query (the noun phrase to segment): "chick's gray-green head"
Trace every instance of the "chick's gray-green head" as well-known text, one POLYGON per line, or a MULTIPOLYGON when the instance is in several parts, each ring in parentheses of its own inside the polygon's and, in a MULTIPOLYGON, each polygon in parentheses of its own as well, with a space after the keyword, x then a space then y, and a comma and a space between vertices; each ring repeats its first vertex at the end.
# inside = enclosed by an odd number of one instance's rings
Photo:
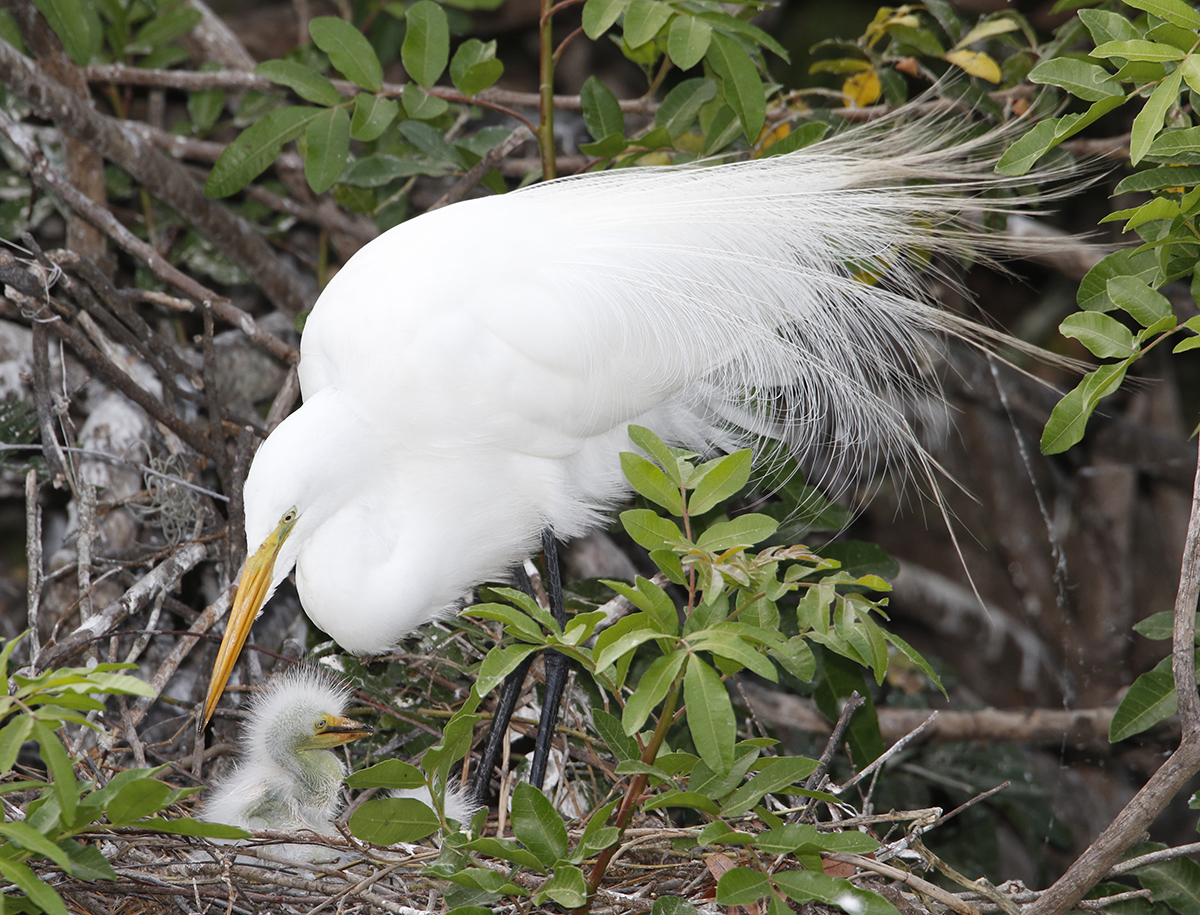
POLYGON ((350 697, 349 690, 332 682, 314 668, 297 667, 274 680, 252 705, 245 727, 244 743, 250 763, 270 763, 309 781, 315 776, 334 776, 340 781, 345 769, 331 749, 367 735, 372 731, 368 726, 343 716, 350 697))

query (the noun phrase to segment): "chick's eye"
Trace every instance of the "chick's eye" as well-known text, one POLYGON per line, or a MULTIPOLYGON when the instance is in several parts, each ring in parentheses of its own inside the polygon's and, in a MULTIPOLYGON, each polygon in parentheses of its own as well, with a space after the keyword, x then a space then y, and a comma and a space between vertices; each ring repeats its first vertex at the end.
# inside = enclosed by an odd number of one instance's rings
POLYGON ((326 729, 329 725, 329 720, 327 716, 321 716, 314 722, 314 731, 320 732, 326 729))
POLYGON ((291 523, 295 521, 298 516, 297 510, 293 508, 286 512, 281 519, 281 523, 291 523))

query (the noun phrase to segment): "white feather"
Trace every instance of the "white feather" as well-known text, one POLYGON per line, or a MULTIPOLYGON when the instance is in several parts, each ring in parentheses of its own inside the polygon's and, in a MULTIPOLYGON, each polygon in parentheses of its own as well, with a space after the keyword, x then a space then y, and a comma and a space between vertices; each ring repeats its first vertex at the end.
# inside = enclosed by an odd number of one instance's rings
POLYGON ((305 404, 263 443, 248 477, 245 496, 248 545, 254 551, 293 506, 301 516, 275 563, 275 584, 295 565, 301 601, 312 620, 350 651, 378 652, 531 553, 546 523, 565 539, 585 534, 627 490, 618 465, 630 422, 648 426, 668 441, 700 451, 727 448, 764 434, 782 438, 801 460, 835 485, 883 460, 933 475, 908 418, 909 405, 931 392, 920 374, 940 334, 985 343, 995 335, 933 306, 922 270, 931 255, 978 256, 1007 247, 973 228, 983 211, 1021 211, 1020 198, 982 200, 979 194, 1030 182, 996 176, 986 152, 996 137, 970 140, 945 117, 894 129, 853 131, 790 155, 733 164, 673 169, 624 169, 552 182, 509 194, 461 203, 405 222, 365 247, 334 277, 307 321, 299 369, 305 404))

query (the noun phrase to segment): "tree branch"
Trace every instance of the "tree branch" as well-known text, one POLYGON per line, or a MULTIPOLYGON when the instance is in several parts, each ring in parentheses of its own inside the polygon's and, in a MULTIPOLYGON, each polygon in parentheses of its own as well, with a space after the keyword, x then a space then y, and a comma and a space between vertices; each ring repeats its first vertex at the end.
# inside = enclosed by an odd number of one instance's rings
POLYGON ((1200 464, 1198 460, 1190 517, 1176 602, 1173 638, 1173 666, 1183 734, 1179 747, 1100 835, 1071 866, 1064 875, 1023 911, 1027 915, 1063 915, 1107 874, 1122 854, 1139 839, 1158 815, 1200 769, 1200 701, 1197 696, 1194 663, 1194 628, 1197 600, 1200 595, 1200 464))
POLYGON ((275 305, 294 315, 307 305, 307 296, 294 275, 254 228, 222 205, 205 197, 202 189, 181 164, 129 134, 117 120, 101 114, 44 73, 8 43, 0 39, 0 80, 28 103, 39 117, 48 119, 129 173, 146 188, 180 213, 218 247, 252 275, 263 292, 275 305))

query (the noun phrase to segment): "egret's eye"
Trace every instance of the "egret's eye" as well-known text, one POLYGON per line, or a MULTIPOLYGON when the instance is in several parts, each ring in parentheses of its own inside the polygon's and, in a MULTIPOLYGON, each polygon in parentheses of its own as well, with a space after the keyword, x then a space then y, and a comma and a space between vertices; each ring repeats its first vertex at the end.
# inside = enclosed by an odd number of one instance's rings
POLYGON ((294 508, 286 512, 281 519, 281 523, 285 524, 289 524, 295 521, 298 516, 298 511, 294 508))
POLYGON ((314 732, 321 732, 327 729, 330 723, 328 717, 329 716, 321 716, 314 722, 314 732))

